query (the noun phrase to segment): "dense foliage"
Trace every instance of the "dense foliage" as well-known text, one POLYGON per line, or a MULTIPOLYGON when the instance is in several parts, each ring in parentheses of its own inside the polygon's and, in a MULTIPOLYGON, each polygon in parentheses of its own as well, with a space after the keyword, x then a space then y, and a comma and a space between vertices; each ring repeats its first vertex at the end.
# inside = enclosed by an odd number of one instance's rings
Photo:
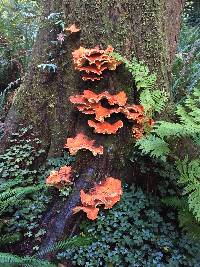
POLYGON ((163 212, 164 216, 161 215, 164 210, 159 199, 145 195, 143 191, 135 187, 128 189, 124 189, 124 193, 121 202, 108 212, 102 211, 97 221, 93 223, 82 223, 82 235, 89 235, 96 240, 91 245, 80 248, 69 249, 57 255, 59 259, 67 258, 72 259, 73 263, 79 266, 145 266, 149 267, 156 266, 187 266, 197 267, 199 263, 200 257, 199 250, 200 248, 198 243, 195 244, 191 239, 184 234, 179 232, 174 225, 176 215, 172 212, 163 212))
MULTIPOLYGON (((135 185, 129 186, 125 184, 123 197, 120 202, 108 211, 102 210, 97 220, 93 222, 83 221, 80 227, 80 235, 62 241, 44 251, 38 252, 42 238, 46 235, 46 231, 40 223, 45 212, 52 199, 55 195, 59 200, 66 199, 71 191, 72 187, 64 187, 59 190, 45 186, 45 179, 49 174, 51 170, 57 170, 64 165, 68 165, 74 161, 74 157, 64 154, 59 158, 53 158, 46 160, 46 151, 41 148, 41 142, 36 136, 31 126, 25 128, 21 124, 18 132, 14 133, 10 140, 10 146, 0 158, 0 249, 0 264, 6 267, 15 266, 55 266, 54 264, 31 257, 19 257, 25 252, 20 250, 27 246, 31 253, 36 253, 37 257, 50 252, 58 251, 56 262, 64 262, 69 259, 74 264, 80 266, 100 266, 169 267, 184 266, 198 267, 200 260, 200 183, 199 179, 200 169, 199 151, 200 123, 200 73, 199 68, 200 52, 200 34, 198 26, 197 12, 192 12, 197 5, 195 1, 188 6, 185 15, 173 68, 172 91, 172 99, 160 89, 155 88, 156 74, 151 74, 144 62, 140 62, 134 57, 130 62, 120 54, 112 53, 113 57, 122 62, 133 78, 140 104, 144 107, 146 116, 150 118, 157 116, 161 118, 153 128, 147 127, 144 132, 145 136, 137 142, 132 154, 126 159, 138 166, 141 179, 152 180, 151 190, 154 194, 150 194, 135 185), (170 100, 169 118, 163 117, 162 111, 170 100), (10 255, 6 252, 16 252, 10 255)), ((7 102, 7 94, 19 86, 21 78, 26 70, 29 63, 33 45, 39 25, 38 19, 40 14, 38 1, 16 0, 2 0, 0 8, 0 90, 4 90, 0 103, 0 118, 4 121, 2 113, 6 114, 9 104, 14 96, 7 102)), ((60 13, 53 13, 47 18, 64 30, 64 22, 60 18, 60 13)), ((38 66, 42 70, 57 71, 56 64, 42 64, 38 66)), ((58 45, 59 39, 53 42, 58 45)))

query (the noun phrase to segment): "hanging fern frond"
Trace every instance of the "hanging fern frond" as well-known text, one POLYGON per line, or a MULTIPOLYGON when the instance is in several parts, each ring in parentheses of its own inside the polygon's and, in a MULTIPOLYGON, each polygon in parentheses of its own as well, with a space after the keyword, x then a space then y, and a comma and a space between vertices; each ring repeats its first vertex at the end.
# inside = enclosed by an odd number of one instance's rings
POLYGON ((175 196, 171 197, 165 197, 162 201, 165 205, 169 206, 177 210, 178 211, 178 215, 179 223, 180 227, 184 230, 191 236, 195 239, 200 240, 200 226, 198 222, 194 216, 190 211, 188 205, 187 198, 185 197, 179 198, 175 196))
POLYGON ((0 214, 1 214, 6 211, 8 207, 12 207, 17 205, 22 201, 23 201, 24 196, 28 194, 34 193, 41 189, 43 187, 40 185, 39 186, 17 187, 19 188, 17 188, 4 191, 6 192, 0 193, 0 214))
POLYGON ((137 141, 137 147, 138 145, 143 154, 148 154, 154 158, 159 158, 164 161, 166 161, 166 157, 169 155, 170 151, 170 149, 168 143, 163 140, 163 139, 152 134, 151 135, 144 137, 137 141))
POLYGON ((65 240, 59 242, 54 245, 47 248, 38 253, 39 256, 47 254, 51 252, 60 250, 74 247, 78 247, 89 246, 93 241, 94 243, 94 239, 90 237, 86 237, 76 236, 75 237, 65 240))
POLYGON ((129 61, 117 53, 111 53, 113 57, 114 57, 119 61, 123 62, 128 71, 130 72, 133 78, 136 85, 137 89, 140 93, 140 104, 144 107, 146 115, 151 115, 155 112, 161 112, 161 111, 165 106, 167 102, 169 97, 167 93, 163 91, 155 89, 155 85, 157 80, 156 74, 154 73, 150 73, 148 66, 143 62, 138 61, 135 57, 130 61, 129 61))
POLYGON ((182 161, 177 161, 177 169, 179 170, 180 174, 179 183, 183 185, 184 186, 183 193, 183 194, 187 196, 188 200, 189 209, 193 214, 195 216, 196 220, 200 222, 200 171, 200 160, 193 160, 189 162, 188 158, 186 158, 182 161))
POLYGON ((57 266, 45 260, 41 260, 33 257, 27 257, 29 256, 23 257, 19 257, 19 256, 7 253, 4 253, 0 252, 0 266, 5 266, 6 264, 11 267, 12 266, 21 266, 21 265, 25 267, 25 266, 28 267, 55 267, 57 266))
MULTIPOLYGON (((150 134, 144 138, 143 138, 136 143, 143 152, 143 153, 150 154, 151 156, 166 160, 166 156, 170 154, 171 139, 172 137, 178 139, 178 138, 187 137, 192 139, 192 140, 200 136, 200 88, 195 88, 192 94, 188 96, 183 105, 178 105, 176 112, 179 118, 179 122, 157 121, 152 130, 150 134), (157 154, 157 150, 159 151, 157 154)), ((172 153, 173 148, 172 146, 171 151, 172 153)))
POLYGON ((8 234, 1 236, 0 241, 0 246, 5 246, 3 245, 15 243, 21 240, 22 236, 20 233, 16 233, 12 234, 8 234))

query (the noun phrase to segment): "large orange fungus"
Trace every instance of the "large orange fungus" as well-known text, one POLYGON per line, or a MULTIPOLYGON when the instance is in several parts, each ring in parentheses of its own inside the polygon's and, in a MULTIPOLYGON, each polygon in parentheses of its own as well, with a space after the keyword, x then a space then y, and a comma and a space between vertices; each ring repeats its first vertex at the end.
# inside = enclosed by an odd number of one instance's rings
POLYGON ((83 133, 79 133, 73 138, 69 138, 68 137, 67 142, 64 147, 69 149, 71 155, 75 155, 79 150, 84 149, 90 150, 93 154, 95 156, 98 154, 103 154, 103 146, 99 146, 97 147, 93 144, 95 144, 95 140, 92 140, 84 134, 83 133))
POLYGON ((98 214, 99 208, 96 207, 99 205, 104 205, 104 209, 109 209, 120 200, 122 193, 122 188, 121 181, 118 179, 111 177, 107 177, 104 181, 98 184, 88 193, 85 193, 82 189, 80 193, 80 194, 82 206, 78 206, 73 209, 73 212, 76 213, 82 210, 86 213, 88 218, 92 220, 96 219, 98 214))

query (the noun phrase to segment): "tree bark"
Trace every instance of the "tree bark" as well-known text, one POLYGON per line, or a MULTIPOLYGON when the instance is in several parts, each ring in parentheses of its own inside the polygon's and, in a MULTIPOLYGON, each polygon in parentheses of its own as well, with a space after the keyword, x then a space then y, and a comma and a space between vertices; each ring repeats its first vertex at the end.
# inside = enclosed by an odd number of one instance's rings
POLYGON ((111 94, 123 90, 127 91, 130 104, 135 102, 134 83, 129 76, 125 75, 121 66, 116 72, 112 72, 99 82, 83 82, 78 74, 74 69, 71 58, 72 51, 82 46, 89 48, 99 45, 105 49, 110 43, 117 52, 130 59, 133 53, 141 60, 145 60, 151 71, 156 71, 158 78, 157 84, 161 90, 169 91, 172 61, 175 52, 180 25, 180 18, 184 3, 180 0, 112 0, 108 1, 104 0, 89 1, 77 0, 45 0, 44 5, 44 12, 42 20, 42 27, 39 32, 37 40, 33 50, 33 58, 28 72, 16 96, 5 123, 5 133, 1 143, 3 150, 9 132, 17 128, 19 123, 33 125, 47 150, 49 156, 60 154, 67 137, 71 137, 82 130, 106 148, 103 156, 92 157, 90 152, 83 152, 79 154, 73 167, 78 177, 75 183, 75 190, 64 204, 57 201, 47 216, 46 226, 48 230, 48 235, 42 244, 42 249, 56 242, 63 234, 65 226, 69 227, 72 219, 72 208, 79 203, 79 188, 86 188, 91 186, 92 182, 101 180, 108 176, 126 178, 131 176, 131 170, 127 166, 126 158, 132 148, 133 140, 128 124, 120 130, 118 135, 107 136, 94 134, 87 126, 86 116, 80 114, 74 110, 74 106, 68 101, 69 96, 80 93, 85 89, 91 88, 96 92, 108 90, 111 94), (51 13, 64 12, 64 19, 67 26, 74 23, 81 28, 81 33, 68 36, 62 46, 56 46, 50 41, 55 41, 59 30, 45 18, 51 13), (51 58, 58 66, 57 72, 43 72, 36 66, 40 64, 49 62, 51 58), (60 215, 55 219, 56 208, 59 207, 60 215))

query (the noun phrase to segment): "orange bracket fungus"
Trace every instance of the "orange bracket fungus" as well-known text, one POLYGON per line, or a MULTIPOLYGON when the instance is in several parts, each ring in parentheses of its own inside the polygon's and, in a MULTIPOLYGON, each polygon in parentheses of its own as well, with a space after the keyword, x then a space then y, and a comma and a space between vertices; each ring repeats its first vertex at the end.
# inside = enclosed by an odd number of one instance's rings
POLYGON ((99 122, 95 122, 91 120, 88 120, 88 124, 89 126, 94 128, 96 133, 107 134, 114 134, 116 133, 118 129, 123 127, 123 122, 120 120, 119 120, 116 122, 112 124, 105 121, 101 123, 99 122))
POLYGON ((126 94, 122 91, 115 95, 112 95, 106 91, 102 93, 98 94, 95 93, 90 90, 84 90, 83 94, 79 95, 71 96, 69 99, 72 103, 77 104, 77 109, 83 113, 86 114, 95 114, 95 119, 100 122, 104 122, 104 119, 111 116, 111 114, 121 112, 121 105, 122 106, 126 104, 127 98, 126 94), (108 103, 112 106, 112 105, 116 105, 120 106, 120 107, 111 109, 103 107, 100 101, 103 99, 107 99, 108 103))
POLYGON ((51 171, 50 175, 48 176, 46 180, 46 184, 49 185, 54 186, 60 189, 63 185, 67 185, 72 184, 71 176, 71 172, 72 170, 71 166, 64 166, 59 169, 61 170, 55 171, 51 171))
POLYGON ((106 91, 99 94, 97 94, 90 90, 84 90, 83 94, 81 95, 70 96, 69 99, 73 104, 77 104, 88 105, 88 101, 90 103, 99 103, 99 101, 103 99, 107 99, 107 100, 110 105, 114 105, 123 106, 125 105, 127 101, 127 97, 125 92, 124 91, 120 91, 119 93, 115 95, 111 95, 110 93, 106 91))
POLYGON ((103 146, 96 147, 94 146, 95 140, 92 140, 87 137, 87 136, 82 133, 78 133, 75 138, 69 138, 68 137, 67 142, 64 147, 69 149, 71 155, 75 155, 79 150, 84 149, 90 150, 93 154, 95 156, 98 154, 103 154, 103 146))
POLYGON ((72 25, 67 28, 65 28, 65 31, 69 31, 71 34, 74 33, 80 32, 80 28, 77 28, 75 24, 72 25))
POLYGON ((121 181, 118 179, 111 177, 107 177, 104 181, 98 184, 88 193, 85 193, 82 189, 80 193, 81 202, 83 206, 78 206, 73 209, 73 213, 76 213, 82 210, 86 213, 88 218, 92 220, 96 219, 98 214, 99 208, 96 207, 99 205, 104 205, 104 209, 109 209, 120 200, 122 193, 122 188, 121 181))
POLYGON ((145 116, 144 111, 144 107, 141 105, 127 105, 127 97, 125 92, 121 90, 118 94, 112 95, 107 91, 97 94, 90 90, 84 90, 83 95, 76 95, 69 98, 70 102, 77 105, 78 110, 85 114, 95 115, 95 119, 97 122, 88 119, 88 125, 94 128, 96 133, 109 134, 115 134, 119 128, 123 127, 123 122, 120 120, 112 124, 105 121, 105 119, 109 117, 115 113, 123 113, 128 119, 134 121, 139 125, 133 127, 132 130, 135 138, 138 139, 142 137, 144 132, 144 128, 145 124, 148 127, 153 125, 154 121, 145 116), (101 101, 102 99, 106 99, 110 106, 116 105, 119 107, 110 108, 106 108, 102 106, 101 101))
POLYGON ((121 62, 117 60, 110 55, 108 54, 114 51, 113 47, 109 45, 105 50, 100 49, 99 46, 95 46, 97 47, 91 49, 87 49, 83 47, 81 47, 73 52, 72 53, 73 60, 75 68, 76 69, 83 72, 83 76, 82 79, 85 80, 99 80, 104 77, 101 76, 105 70, 115 70, 117 66, 121 64, 121 62))

